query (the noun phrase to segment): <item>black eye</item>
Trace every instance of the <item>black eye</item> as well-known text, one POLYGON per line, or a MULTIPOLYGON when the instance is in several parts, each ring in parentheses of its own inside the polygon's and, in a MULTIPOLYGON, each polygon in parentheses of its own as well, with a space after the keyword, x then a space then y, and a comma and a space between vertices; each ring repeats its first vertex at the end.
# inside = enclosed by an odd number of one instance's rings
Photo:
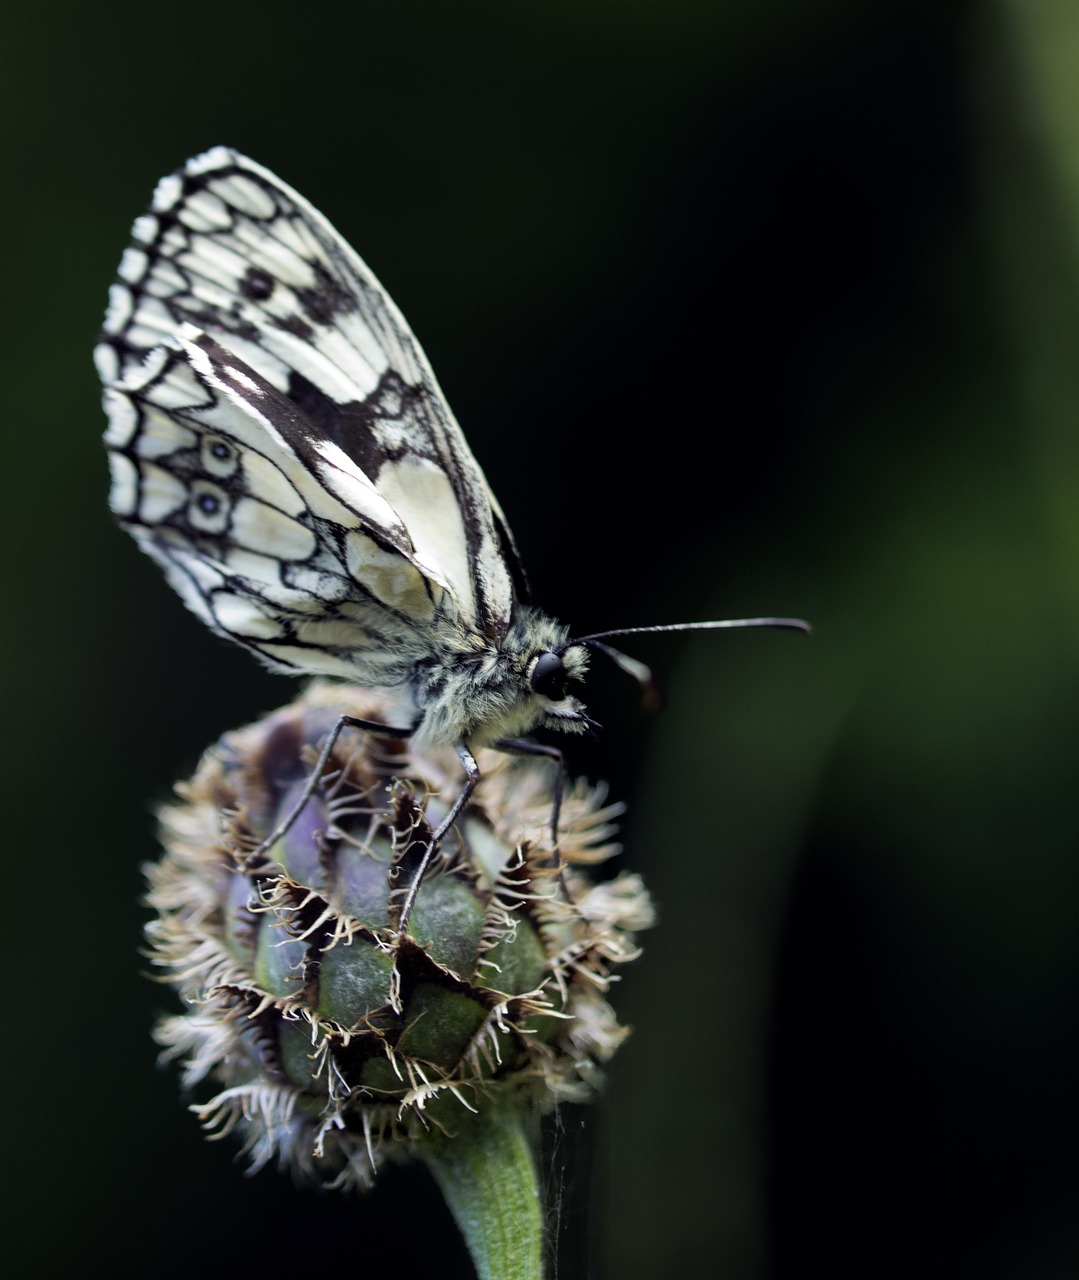
POLYGON ((568 676, 560 656, 550 652, 540 654, 533 668, 531 676, 531 686, 534 691, 554 701, 561 700, 565 695, 568 676))

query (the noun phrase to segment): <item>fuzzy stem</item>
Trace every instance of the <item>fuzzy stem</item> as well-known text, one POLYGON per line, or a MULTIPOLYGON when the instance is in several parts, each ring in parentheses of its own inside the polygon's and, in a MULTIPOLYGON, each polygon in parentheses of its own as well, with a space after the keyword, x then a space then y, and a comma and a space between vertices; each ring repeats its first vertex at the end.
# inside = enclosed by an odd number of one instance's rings
POLYGON ((453 1137, 423 1151, 423 1156, 440 1188, 466 1242, 480 1280, 542 1280, 542 1211, 534 1155, 517 1108, 497 1104, 484 1106, 479 1115, 470 1116, 453 1137))

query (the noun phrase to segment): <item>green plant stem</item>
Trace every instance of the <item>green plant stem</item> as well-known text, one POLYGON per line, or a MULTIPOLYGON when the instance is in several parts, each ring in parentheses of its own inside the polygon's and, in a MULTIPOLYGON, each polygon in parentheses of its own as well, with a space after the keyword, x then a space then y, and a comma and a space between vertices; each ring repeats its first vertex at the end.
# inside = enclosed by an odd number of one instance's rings
POLYGON ((480 1280, 542 1280, 542 1208, 534 1155, 518 1110, 511 1105, 485 1105, 479 1115, 470 1116, 454 1135, 423 1154, 462 1233, 480 1280))

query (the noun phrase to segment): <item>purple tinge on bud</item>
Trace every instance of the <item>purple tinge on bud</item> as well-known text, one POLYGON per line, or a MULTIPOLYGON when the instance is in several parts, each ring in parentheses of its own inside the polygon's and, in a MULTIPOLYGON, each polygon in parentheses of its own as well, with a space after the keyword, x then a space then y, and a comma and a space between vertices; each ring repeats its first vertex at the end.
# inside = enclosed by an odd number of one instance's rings
POLYGON ((433 1131, 443 1135, 470 1111, 511 1098, 532 1110, 587 1097, 625 1034, 605 997, 614 968, 637 955, 633 934, 652 922, 649 896, 634 874, 593 885, 580 868, 611 855, 614 811, 601 787, 571 786, 563 806, 558 857, 553 857, 548 829, 553 788, 549 762, 481 752, 482 782, 458 826, 431 861, 403 934, 398 929, 402 902, 431 834, 463 780, 453 751, 410 754, 404 745, 348 730, 339 740, 317 791, 282 838, 260 859, 253 851, 297 803, 323 738, 341 713, 377 721, 384 709, 371 693, 317 684, 293 705, 221 740, 162 814, 164 856, 147 870, 154 918, 146 928, 153 962, 184 999, 188 1012, 163 1019, 155 1032, 168 1057, 182 1061, 186 1085, 208 1088, 211 1096, 194 1108, 210 1131, 239 1131, 255 1168, 273 1160, 325 1185, 367 1187, 381 1159, 414 1155, 433 1131))

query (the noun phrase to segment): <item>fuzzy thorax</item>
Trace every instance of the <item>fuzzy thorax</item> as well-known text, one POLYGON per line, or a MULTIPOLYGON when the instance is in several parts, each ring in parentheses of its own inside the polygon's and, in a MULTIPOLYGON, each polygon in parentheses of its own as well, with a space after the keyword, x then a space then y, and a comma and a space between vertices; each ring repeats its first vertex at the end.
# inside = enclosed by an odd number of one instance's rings
POLYGON ((563 651, 568 633, 565 627, 532 608, 522 608, 498 646, 483 644, 471 652, 444 651, 424 662, 416 678, 415 699, 422 716, 411 741, 421 750, 434 745, 464 743, 473 749, 490 745, 502 739, 521 737, 540 727, 581 733, 588 724, 583 703, 569 694, 555 701, 532 689, 531 676, 538 658, 545 653, 559 653, 569 679, 582 680, 587 670, 588 654, 583 646, 571 645, 563 651))

